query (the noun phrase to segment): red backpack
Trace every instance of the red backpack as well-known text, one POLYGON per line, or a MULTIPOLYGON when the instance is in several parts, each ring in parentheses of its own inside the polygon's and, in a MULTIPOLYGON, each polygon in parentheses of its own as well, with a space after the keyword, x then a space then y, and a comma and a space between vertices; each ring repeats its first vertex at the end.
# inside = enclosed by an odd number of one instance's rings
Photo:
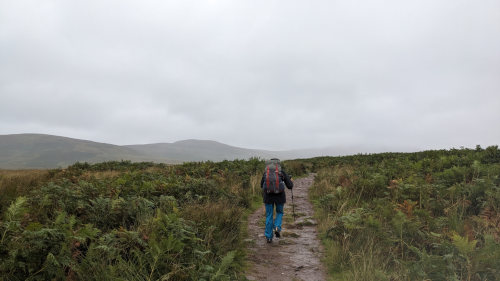
POLYGON ((266 162, 265 176, 265 180, 263 186, 266 193, 273 193, 278 194, 283 192, 285 188, 285 185, 282 178, 281 167, 279 160, 275 159, 271 159, 271 160, 266 162))

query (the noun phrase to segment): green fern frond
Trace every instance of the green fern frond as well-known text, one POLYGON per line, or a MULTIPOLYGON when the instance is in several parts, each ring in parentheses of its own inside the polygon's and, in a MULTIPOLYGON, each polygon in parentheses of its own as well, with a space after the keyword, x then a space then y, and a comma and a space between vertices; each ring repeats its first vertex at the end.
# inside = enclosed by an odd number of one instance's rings
POLYGON ((16 221, 20 220, 26 211, 25 205, 26 201, 26 197, 22 196, 20 197, 19 197, 12 203, 11 204, 7 210, 5 217, 6 221, 16 221))
POLYGON ((223 277, 227 270, 234 260, 235 255, 235 251, 231 251, 227 253, 221 261, 221 262, 216 273, 210 280, 219 280, 223 277))
POLYGON ((453 245, 456 247, 461 254, 466 256, 475 250, 477 242, 479 242, 477 240, 473 240, 469 241, 467 237, 463 237, 456 233, 455 232, 452 236, 453 245))

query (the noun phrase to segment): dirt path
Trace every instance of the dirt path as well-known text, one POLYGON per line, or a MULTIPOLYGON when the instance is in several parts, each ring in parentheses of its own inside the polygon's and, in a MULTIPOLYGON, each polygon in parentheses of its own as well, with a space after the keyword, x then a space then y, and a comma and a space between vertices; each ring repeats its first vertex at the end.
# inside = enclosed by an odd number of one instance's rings
POLYGON ((249 217, 249 259, 250 267, 246 275, 247 279, 252 280, 288 280, 304 280, 313 281, 326 280, 326 274, 323 266, 320 261, 322 250, 320 242, 317 236, 316 223, 313 219, 313 209, 311 204, 308 200, 308 190, 314 179, 314 175, 294 180, 294 198, 296 218, 294 223, 292 213, 292 205, 291 192, 286 189, 287 201, 285 205, 282 234, 282 238, 274 238, 272 243, 268 245, 264 236, 265 214, 265 210, 264 205, 249 217))

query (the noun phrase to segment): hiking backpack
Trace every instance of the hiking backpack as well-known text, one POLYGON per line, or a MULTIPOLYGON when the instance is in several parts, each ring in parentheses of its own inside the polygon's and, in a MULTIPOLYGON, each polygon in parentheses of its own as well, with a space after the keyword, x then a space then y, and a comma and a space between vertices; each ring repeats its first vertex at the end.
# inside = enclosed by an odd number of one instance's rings
POLYGON ((266 162, 265 175, 265 180, 263 184, 263 187, 266 193, 273 193, 277 194, 283 192, 285 188, 285 185, 282 178, 281 166, 279 160, 272 159, 272 160, 266 162))

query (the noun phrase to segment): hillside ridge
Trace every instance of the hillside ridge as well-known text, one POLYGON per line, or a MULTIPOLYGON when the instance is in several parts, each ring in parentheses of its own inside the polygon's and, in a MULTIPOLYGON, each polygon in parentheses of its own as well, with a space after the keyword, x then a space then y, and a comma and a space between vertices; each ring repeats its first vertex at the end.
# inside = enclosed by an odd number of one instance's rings
POLYGON ((18 134, 0 135, 0 169, 27 169, 64 167, 79 162, 98 163, 96 162, 127 160, 134 162, 142 161, 171 164, 194 161, 218 161, 239 159, 280 157, 284 159, 291 159, 291 153, 282 151, 272 151, 242 148, 225 144, 217 141, 192 139, 181 140, 171 143, 134 144, 130 145, 118 145, 53 135, 29 133, 25 134, 18 134))

